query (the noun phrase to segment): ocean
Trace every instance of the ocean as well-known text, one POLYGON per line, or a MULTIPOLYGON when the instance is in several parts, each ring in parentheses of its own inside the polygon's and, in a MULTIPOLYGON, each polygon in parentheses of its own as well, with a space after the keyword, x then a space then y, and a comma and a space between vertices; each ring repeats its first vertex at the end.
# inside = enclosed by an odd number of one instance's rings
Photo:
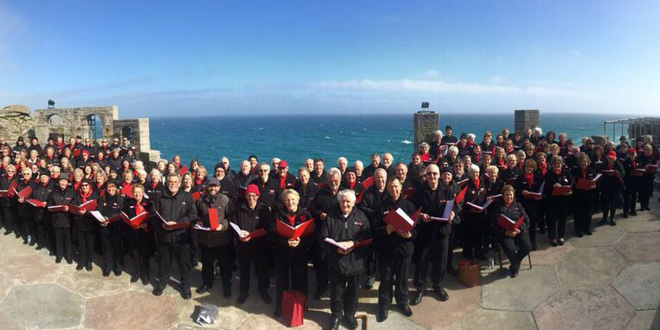
MULTIPOLYGON (((338 157, 343 156, 349 158, 349 165, 357 158, 368 164, 370 155, 375 152, 389 152, 393 154, 395 162, 402 161, 408 164, 413 148, 413 113, 389 115, 306 115, 240 116, 157 118, 150 118, 151 149, 160 150, 162 159, 171 159, 176 154, 181 155, 182 163, 187 165, 195 157, 211 172, 222 156, 228 157, 232 168, 237 169, 240 161, 252 154, 258 155, 259 161, 269 162, 274 156, 288 161, 292 173, 304 164, 305 158, 324 158, 327 167, 334 166, 338 157)), ((544 133, 552 129, 555 133, 565 132, 579 144, 581 137, 604 134, 603 125, 604 120, 618 119, 624 116, 597 114, 546 114, 540 113, 540 124, 544 133)), ((475 134, 479 143, 485 131, 491 130, 494 135, 506 127, 514 131, 514 117, 512 112, 508 114, 440 114, 440 128, 444 131, 444 125, 451 125, 457 137, 463 132, 475 134)), ((612 135, 610 127, 607 132, 612 135)))

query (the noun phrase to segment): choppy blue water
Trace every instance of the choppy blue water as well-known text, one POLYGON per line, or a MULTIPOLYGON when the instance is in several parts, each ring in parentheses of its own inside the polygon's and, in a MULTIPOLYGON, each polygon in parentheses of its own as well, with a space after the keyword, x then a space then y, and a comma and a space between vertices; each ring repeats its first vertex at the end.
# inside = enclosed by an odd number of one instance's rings
MULTIPOLYGON (((176 153, 182 157, 182 163, 188 164, 194 156, 210 171, 222 156, 229 157, 232 168, 238 168, 238 163, 252 154, 258 155, 260 161, 270 162, 273 157, 285 158, 293 169, 303 166, 305 158, 324 158, 327 165, 334 165, 339 156, 346 156, 351 164, 356 158, 367 162, 371 153, 388 151, 394 155, 395 161, 403 160, 407 163, 413 150, 413 131, 413 114, 400 115, 357 115, 351 116, 315 115, 240 117, 154 118, 150 119, 151 149, 160 150, 162 158, 171 159, 176 153)), ((603 121, 622 117, 615 115, 573 114, 541 114, 540 123, 544 131, 565 132, 578 143, 582 136, 603 135, 603 121)), ((486 130, 490 130, 495 134, 507 126, 513 132, 514 119, 512 114, 440 114, 441 130, 448 124, 452 126, 457 137, 462 132, 476 134, 478 143, 486 130)))

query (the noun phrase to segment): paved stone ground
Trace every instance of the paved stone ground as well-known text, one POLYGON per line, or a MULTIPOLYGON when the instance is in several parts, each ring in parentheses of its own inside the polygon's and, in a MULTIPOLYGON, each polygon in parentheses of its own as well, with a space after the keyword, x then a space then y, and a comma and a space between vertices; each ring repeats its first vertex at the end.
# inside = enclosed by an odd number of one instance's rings
MULTIPOLYGON (((532 270, 524 262, 518 279, 506 277, 507 261, 503 270, 482 269, 482 287, 466 288, 451 277, 448 282, 449 301, 443 303, 428 295, 420 305, 413 307, 414 316, 408 319, 393 311, 385 323, 375 323, 377 290, 361 291, 358 314, 367 314, 370 328, 385 329, 660 329, 660 205, 655 197, 651 212, 640 212, 637 217, 618 220, 618 227, 597 227, 593 236, 581 238, 569 237, 566 246, 550 248, 543 238, 539 250, 531 254, 532 270)), ((36 251, 10 236, 0 236, 0 329, 200 329, 209 328, 232 329, 280 329, 286 327, 280 320, 272 319, 273 305, 264 305, 254 292, 240 308, 234 304, 237 295, 238 279, 234 280, 233 298, 224 299, 217 285, 210 294, 198 295, 193 292, 193 300, 181 300, 174 279, 162 297, 151 296, 151 286, 130 283, 128 274, 103 278, 97 265, 90 273, 75 271, 75 265, 58 264, 44 251, 36 251), (207 301, 220 306, 220 322, 213 326, 199 326, 194 323, 195 306, 207 301)), ((329 319, 329 300, 326 296, 321 302, 311 301, 303 329, 320 328, 329 319)), ((201 282, 199 268, 195 273, 194 283, 201 282)), ((313 287, 314 273, 310 273, 310 287, 313 287)), ((572 223, 568 223, 569 232, 572 236, 572 223)))

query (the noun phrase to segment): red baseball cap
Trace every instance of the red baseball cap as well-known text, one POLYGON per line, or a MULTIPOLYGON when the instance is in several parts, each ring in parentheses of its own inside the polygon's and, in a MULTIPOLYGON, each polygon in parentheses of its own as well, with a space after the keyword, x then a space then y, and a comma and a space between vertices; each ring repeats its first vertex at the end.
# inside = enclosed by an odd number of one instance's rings
POLYGON ((633 148, 629 148, 628 150, 628 154, 636 154, 636 150, 633 148))
POLYGON ((257 195, 258 196, 260 196, 260 192, 258 187, 254 184, 250 184, 246 189, 245 194, 246 195, 250 193, 253 193, 257 195))
POLYGON ((617 159, 617 155, 615 151, 609 151, 607 155, 608 158, 613 159, 617 159))
POLYGON ((278 168, 284 168, 288 167, 288 165, 287 161, 283 160, 281 160, 278 165, 278 168))

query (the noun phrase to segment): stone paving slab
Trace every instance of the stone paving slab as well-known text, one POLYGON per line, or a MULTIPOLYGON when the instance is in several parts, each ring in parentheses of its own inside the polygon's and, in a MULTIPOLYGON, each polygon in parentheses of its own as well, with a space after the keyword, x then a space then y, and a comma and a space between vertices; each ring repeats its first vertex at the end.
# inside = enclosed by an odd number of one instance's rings
POLYGON ((498 274, 491 275, 492 279, 484 278, 482 292, 482 307, 486 309, 516 311, 532 311, 535 307, 544 302, 559 290, 559 282, 553 266, 536 266, 529 270, 521 270, 519 276, 516 278, 507 277, 502 279, 498 274))
MULTIPOLYGON (((538 245, 538 251, 531 251, 532 261, 533 265, 554 265, 558 262, 564 257, 574 251, 575 249, 571 242, 568 242, 563 246, 552 247, 545 238, 536 238, 539 240, 538 245)), ((526 262, 527 261, 523 262, 523 268, 526 262)))
POLYGON ((610 285, 597 287, 570 289, 562 291, 534 310, 533 314, 537 325, 540 330, 579 329, 623 329, 635 314, 634 308, 615 290, 610 285))
POLYGON ((125 274, 119 277, 111 273, 109 277, 103 279, 100 267, 94 267, 92 272, 82 271, 77 271, 73 268, 61 276, 59 276, 55 282, 64 287, 72 291, 77 293, 86 298, 90 298, 109 295, 129 290, 129 277, 125 274))
POLYGON ((593 234, 590 236, 584 236, 580 238, 576 237, 571 238, 570 242, 573 246, 577 248, 586 247, 602 247, 611 246, 621 239, 626 233, 625 231, 617 227, 607 226, 601 226, 593 230, 593 234))
POLYGON ((660 329, 660 309, 656 310, 652 310, 638 311, 632 320, 631 320, 626 329, 631 330, 641 330, 656 329, 660 329))
POLYGON ((54 262, 36 254, 31 254, 29 255, 10 255, 0 258, 0 262, 2 265, 0 272, 9 280, 13 283, 20 284, 45 283, 54 281, 58 275, 58 268, 54 262))
POLYGON ((445 288, 449 295, 449 301, 443 302, 438 300, 431 290, 427 290, 427 293, 419 305, 411 307, 414 314, 411 318, 412 321, 424 327, 431 329, 438 329, 449 325, 475 311, 480 308, 481 294, 481 286, 469 288, 461 284, 453 277, 447 276, 445 288))
POLYGON ((622 294, 637 310, 648 309, 657 309, 660 305, 660 262, 656 262, 645 264, 634 264, 625 269, 616 279, 613 283, 614 288, 622 294))
POLYGON ((28 328, 46 329, 49 328, 70 328, 80 325, 85 305, 85 299, 78 295, 55 284, 36 284, 32 285, 15 285, 0 306, 0 311, 17 323, 28 328))
POLYGON ((616 226, 628 232, 660 232, 660 218, 649 212, 638 212, 637 216, 631 217, 627 219, 623 219, 617 222, 618 226, 616 226))
POLYGON ((610 247, 600 247, 596 248, 587 248, 577 249, 560 261, 557 265, 557 271, 562 287, 579 287, 596 286, 611 283, 625 265, 625 260, 620 256, 610 247))
POLYGON ((453 324, 442 329, 453 330, 469 329, 498 330, 502 329, 517 330, 515 329, 525 330, 538 329, 531 313, 527 312, 499 311, 481 309, 465 317, 453 324))
POLYGON ((3 330, 17 330, 26 329, 20 325, 10 318, 9 319, 8 315, 3 312, 0 312, 0 324, 3 330))
POLYGON ((83 325, 89 329, 107 330, 122 329, 128 329, 137 330, 141 329, 148 330, 169 329, 178 323, 177 311, 173 298, 164 296, 158 297, 151 294, 140 292, 131 292, 129 291, 109 296, 93 298, 88 299, 83 325))
POLYGON ((618 252, 629 262, 643 262, 660 261, 660 236, 660 232, 649 232, 645 233, 630 233, 625 236, 618 242, 614 246, 617 252, 618 252))

